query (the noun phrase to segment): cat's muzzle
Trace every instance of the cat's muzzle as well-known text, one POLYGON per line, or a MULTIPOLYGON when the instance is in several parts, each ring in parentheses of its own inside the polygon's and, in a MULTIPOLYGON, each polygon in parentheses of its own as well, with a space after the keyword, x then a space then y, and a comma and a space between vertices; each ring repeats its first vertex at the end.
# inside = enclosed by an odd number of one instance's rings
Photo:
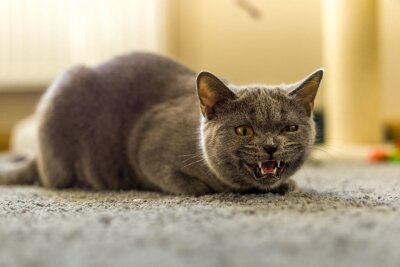
POLYGON ((274 180, 279 179, 282 172, 284 168, 285 164, 283 161, 272 159, 273 160, 260 161, 256 164, 248 164, 246 163, 245 165, 249 171, 253 173, 253 175, 256 180, 260 180, 264 179, 269 180, 274 180))

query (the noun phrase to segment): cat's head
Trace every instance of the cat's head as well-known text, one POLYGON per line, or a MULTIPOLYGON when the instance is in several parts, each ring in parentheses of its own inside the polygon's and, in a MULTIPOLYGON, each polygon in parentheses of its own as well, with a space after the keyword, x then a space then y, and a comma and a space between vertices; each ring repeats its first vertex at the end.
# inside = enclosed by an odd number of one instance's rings
POLYGON ((201 124, 201 137, 202 148, 208 165, 217 177, 233 187, 240 188, 257 187, 263 189, 273 189, 294 174, 304 162, 311 146, 315 139, 315 127, 312 115, 314 100, 323 74, 323 70, 317 70, 301 82, 289 85, 271 86, 252 85, 248 86, 236 86, 224 82, 209 72, 201 72, 197 79, 197 89, 203 116, 201 124))

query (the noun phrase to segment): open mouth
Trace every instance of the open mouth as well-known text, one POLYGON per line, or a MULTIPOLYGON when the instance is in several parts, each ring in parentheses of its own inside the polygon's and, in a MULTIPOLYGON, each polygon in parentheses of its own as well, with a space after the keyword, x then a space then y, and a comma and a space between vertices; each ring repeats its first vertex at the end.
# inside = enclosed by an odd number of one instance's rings
POLYGON ((252 171, 256 180, 265 179, 274 179, 279 178, 282 171, 284 167, 285 163, 279 160, 268 160, 261 162, 261 161, 254 165, 252 165, 246 164, 248 168, 252 171))

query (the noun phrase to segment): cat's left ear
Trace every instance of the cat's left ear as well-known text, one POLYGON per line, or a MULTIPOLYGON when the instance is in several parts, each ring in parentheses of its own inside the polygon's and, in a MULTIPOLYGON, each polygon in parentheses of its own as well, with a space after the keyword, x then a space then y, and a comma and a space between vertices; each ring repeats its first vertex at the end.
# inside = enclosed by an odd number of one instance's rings
POLYGON ((197 88, 198 96, 200 101, 200 105, 201 111, 204 117, 208 119, 213 119, 216 115, 216 108, 220 105, 228 101, 236 98, 236 95, 225 85, 226 84, 214 75, 208 72, 200 72, 197 78, 197 88))
POLYGON ((304 107, 310 116, 313 109, 314 104, 314 100, 316 96, 319 86, 323 76, 323 72, 325 72, 321 69, 318 69, 302 81, 299 86, 298 86, 288 94, 292 96, 298 100, 304 107))

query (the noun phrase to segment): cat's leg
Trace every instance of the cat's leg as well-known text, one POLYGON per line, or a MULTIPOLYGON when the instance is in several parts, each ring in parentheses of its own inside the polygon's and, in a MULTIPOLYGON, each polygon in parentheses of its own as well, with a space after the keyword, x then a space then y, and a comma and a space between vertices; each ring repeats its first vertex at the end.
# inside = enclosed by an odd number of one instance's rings
POLYGON ((41 182, 44 187, 51 188, 66 188, 72 186, 72 178, 73 176, 71 167, 66 160, 62 157, 60 152, 57 153, 54 149, 50 147, 46 147, 42 146, 39 154, 38 161, 38 168, 41 182))
POLYGON ((296 182, 294 180, 290 179, 288 179, 288 180, 284 182, 276 188, 272 190, 271 191, 271 192, 277 194, 284 195, 287 193, 292 192, 300 190, 299 189, 296 182))
POLYGON ((292 192, 300 190, 299 189, 296 182, 292 179, 288 179, 288 180, 284 182, 277 187, 273 189, 266 189, 256 188, 254 187, 246 189, 234 190, 234 192, 244 194, 260 194, 271 193, 275 194, 284 195, 287 193, 292 192))
POLYGON ((70 157, 71 153, 67 138, 63 138, 61 134, 57 132, 51 121, 43 121, 42 125, 40 125, 38 135, 38 169, 41 183, 44 187, 51 188, 64 188, 71 187, 73 183, 73 177, 74 168, 73 163, 70 157))
POLYGON ((192 195, 197 196, 214 193, 214 192, 207 184, 200 180, 194 177, 191 177, 181 172, 177 171, 173 168, 164 167, 163 170, 152 176, 149 180, 153 183, 157 185, 164 192, 173 194, 192 195))

